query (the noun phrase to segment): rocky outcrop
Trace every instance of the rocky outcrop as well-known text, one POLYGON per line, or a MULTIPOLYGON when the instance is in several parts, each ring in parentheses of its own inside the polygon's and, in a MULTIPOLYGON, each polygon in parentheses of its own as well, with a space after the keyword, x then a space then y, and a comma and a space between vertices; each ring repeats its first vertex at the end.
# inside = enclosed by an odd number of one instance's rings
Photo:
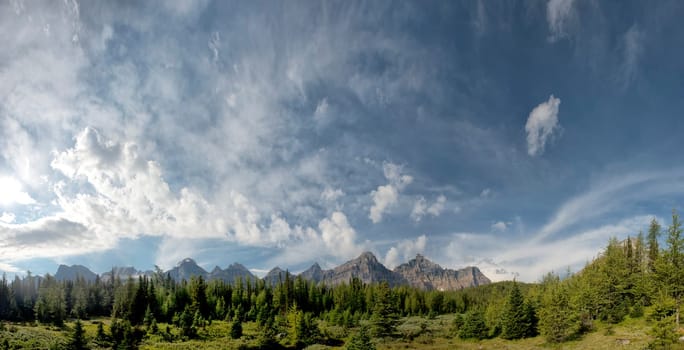
POLYGON ((445 269, 439 265, 418 254, 416 258, 395 268, 394 272, 402 276, 411 286, 425 290, 439 290, 443 291, 450 290, 455 290, 492 283, 477 267, 467 267, 459 270, 445 269))

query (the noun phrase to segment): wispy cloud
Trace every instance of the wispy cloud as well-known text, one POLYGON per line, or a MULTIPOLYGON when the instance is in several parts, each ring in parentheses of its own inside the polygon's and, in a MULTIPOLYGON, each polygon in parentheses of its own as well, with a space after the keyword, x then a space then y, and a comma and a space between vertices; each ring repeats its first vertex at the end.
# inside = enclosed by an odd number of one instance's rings
POLYGON ((432 204, 429 204, 425 198, 421 196, 416 201, 413 208, 411 213, 411 217, 415 222, 419 222, 426 215, 430 215, 436 217, 440 215, 443 211, 447 200, 444 195, 439 195, 432 204))
POLYGON ((543 154, 545 149, 546 144, 560 128, 558 115, 559 111, 560 100, 551 95, 547 101, 540 104, 531 111, 528 117, 525 127, 527 135, 527 148, 529 156, 535 156, 543 154))
POLYGON ((622 49, 623 59, 619 70, 618 81, 622 84, 623 88, 628 86, 635 78, 638 71, 640 60, 644 50, 645 40, 645 34, 637 25, 633 25, 629 29, 623 36, 622 41, 622 49))
POLYGON ((571 24, 572 18, 574 15, 574 10, 573 6, 574 0, 549 0, 546 9, 546 16, 550 32, 549 39, 552 43, 569 35, 568 31, 571 24))

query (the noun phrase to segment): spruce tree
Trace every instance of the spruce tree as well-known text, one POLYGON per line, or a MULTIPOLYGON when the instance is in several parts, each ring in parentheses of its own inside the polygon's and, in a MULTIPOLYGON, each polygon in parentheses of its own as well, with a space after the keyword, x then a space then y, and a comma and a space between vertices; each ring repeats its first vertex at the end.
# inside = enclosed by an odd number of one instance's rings
POLYGON ((524 298, 519 288, 517 283, 514 282, 513 286, 504 309, 501 322, 502 330, 501 337, 505 339, 520 339, 528 335, 532 326, 532 320, 528 319, 529 317, 528 310, 526 310, 524 298))
POLYGON ((468 312, 465 317, 463 325, 460 327, 458 335, 462 339, 477 339, 479 340, 487 338, 489 330, 486 324, 484 315, 483 311, 479 309, 475 309, 468 312))
POLYGON ((368 329, 364 326, 361 326, 357 333, 353 335, 348 344, 346 348, 348 350, 374 350, 376 349, 368 333, 368 329))
POLYGON ((567 289, 561 285, 552 286, 546 293, 540 312, 539 323, 540 332, 549 342, 556 343, 566 341, 576 335, 579 330, 579 323, 578 316, 569 303, 569 297, 567 289))
POLYGON ((230 334, 231 338, 236 339, 240 338, 241 337, 243 332, 242 325, 241 316, 239 310, 236 313, 235 317, 234 317, 231 325, 230 334))
POLYGON ((81 350, 88 349, 87 345, 87 341, 85 337, 85 332, 83 328, 80 320, 77 320, 74 326, 74 329, 72 333, 66 346, 67 350, 81 350))
POLYGON ((661 227, 655 218, 653 218, 650 224, 647 237, 647 266, 649 272, 655 272, 655 264, 658 258, 659 254, 659 250, 658 239, 661 232, 661 227))
POLYGON ((382 282, 377 286, 372 316, 371 315, 371 320, 373 328, 373 335, 379 337, 391 336, 395 333, 398 319, 397 311, 395 307, 395 303, 393 299, 389 285, 387 282, 382 282))

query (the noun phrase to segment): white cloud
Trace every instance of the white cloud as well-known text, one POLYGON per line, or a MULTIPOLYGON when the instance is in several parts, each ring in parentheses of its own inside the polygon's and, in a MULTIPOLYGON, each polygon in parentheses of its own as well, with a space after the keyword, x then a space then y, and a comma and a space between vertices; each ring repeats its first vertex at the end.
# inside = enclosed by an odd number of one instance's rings
POLYGON ((345 214, 341 212, 337 211, 331 214, 330 218, 325 218, 320 222, 318 226, 321 233, 321 237, 328 251, 333 255, 338 257, 347 258, 351 257, 359 253, 360 249, 356 244, 356 232, 350 225, 345 214))
POLYGON ((326 201, 332 202, 344 196, 346 194, 340 189, 334 189, 330 187, 326 187, 322 193, 321 194, 321 198, 326 201))
POLYGON ((490 197, 491 193, 492 192, 490 188, 486 188, 482 190, 479 196, 481 197, 479 198, 486 198, 490 197))
POLYGON ((16 204, 24 205, 33 204, 36 202, 27 192, 23 191, 22 184, 18 181, 12 177, 0 177, 0 206, 8 206, 16 204))
POLYGON ((391 163, 384 163, 383 168, 384 174, 389 183, 385 185, 380 186, 375 190, 370 193, 373 201, 373 204, 370 209, 369 217, 373 223, 378 223, 382 221, 383 216, 398 200, 400 192, 414 180, 410 175, 401 174, 403 170, 401 166, 391 163))
POLYGON ((625 87, 634 80, 638 70, 638 65, 644 50, 645 39, 645 35, 643 31, 641 31, 637 25, 633 25, 624 35, 622 44, 623 56, 623 61, 619 71, 618 81, 625 87))
POLYGON ((542 240, 563 232, 577 225, 599 216, 615 212, 621 208, 625 208, 646 198, 653 199, 664 196, 684 193, 682 169, 646 172, 612 174, 598 180, 584 193, 577 195, 564 202, 541 229, 536 233, 535 240, 542 240))
POLYGON ((533 109, 529 115, 525 127, 527 135, 527 146, 529 155, 534 156, 543 154, 545 146, 556 131, 560 129, 558 117, 559 107, 561 100, 551 95, 547 101, 542 103, 533 109))
POLYGON ((415 222, 419 222, 425 215, 430 215, 436 217, 440 215, 443 211, 445 207, 446 201, 446 197, 440 194, 432 205, 428 205, 428 204, 425 198, 421 196, 414 204, 413 209, 411 213, 411 217, 415 222))
POLYGON ((435 217, 439 216, 442 212, 444 209, 446 202, 446 198, 444 195, 440 195, 432 205, 428 208, 427 209, 427 213, 435 217))
POLYGON ((547 242, 522 240, 518 238, 507 238, 494 234, 460 233, 454 234, 450 242, 444 245, 442 255, 450 267, 457 268, 468 266, 478 266, 485 275, 493 281, 516 279, 527 282, 535 282, 548 272, 554 271, 562 274, 568 267, 573 271, 577 271, 599 254, 601 248, 607 244, 609 238, 614 237, 624 239, 628 235, 634 236, 641 230, 645 230, 653 215, 639 215, 621 220, 617 224, 606 225, 569 232, 566 237, 556 240, 547 242))
POLYGON ((14 222, 15 220, 15 216, 13 213, 3 212, 1 216, 0 214, 0 222, 9 224, 14 222))
POLYGON ((491 225, 492 230, 494 230, 502 232, 507 230, 508 226, 507 222, 499 221, 491 225))
POLYGON ((550 32, 549 40, 553 42, 567 36, 571 19, 574 14, 573 6, 574 0, 549 0, 547 4, 547 12, 546 14, 550 32))
POLYGON ((400 264, 409 260, 417 254, 424 253, 427 243, 427 239, 426 235, 422 235, 413 240, 404 240, 389 249, 385 256, 384 264, 387 268, 392 269, 400 264))

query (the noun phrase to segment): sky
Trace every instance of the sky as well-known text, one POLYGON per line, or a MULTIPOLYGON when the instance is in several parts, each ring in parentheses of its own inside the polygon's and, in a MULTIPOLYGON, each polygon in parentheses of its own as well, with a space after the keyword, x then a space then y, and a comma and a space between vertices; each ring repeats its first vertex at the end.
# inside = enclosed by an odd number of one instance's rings
POLYGON ((548 272, 576 271, 599 254, 611 236, 622 239, 646 229, 652 217, 667 225, 672 209, 680 209, 684 192, 684 49, 683 2, 561 0, 539 1, 143 1, 0 1, 0 270, 10 273, 55 273, 58 264, 83 264, 100 273, 116 266, 169 268, 189 256, 206 269, 240 262, 259 275, 276 266, 299 273, 315 262, 329 268, 370 250, 391 269, 420 253, 446 268, 476 265, 493 281, 513 279, 535 282, 548 272))

